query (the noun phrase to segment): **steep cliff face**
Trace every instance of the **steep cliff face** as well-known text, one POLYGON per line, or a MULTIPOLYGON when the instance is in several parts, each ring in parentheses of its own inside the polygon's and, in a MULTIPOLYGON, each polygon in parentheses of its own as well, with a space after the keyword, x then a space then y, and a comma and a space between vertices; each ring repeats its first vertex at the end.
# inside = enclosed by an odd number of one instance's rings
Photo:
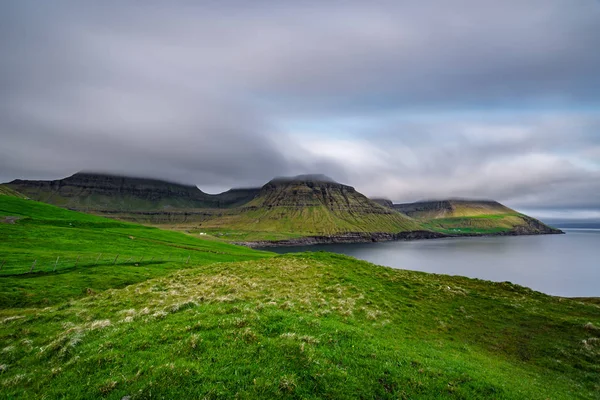
POLYGON ((300 208, 309 207, 324 207, 330 210, 337 210, 374 213, 379 214, 391 214, 389 210, 382 207, 358 192, 352 187, 335 182, 301 178, 284 180, 280 178, 271 181, 264 185, 256 198, 244 207, 265 207, 269 208, 278 207, 300 208))
POLYGON ((517 212, 493 200, 447 199, 449 200, 439 200, 400 204, 394 204, 393 207, 398 211, 415 218, 422 218, 426 219, 452 217, 467 217, 471 216, 515 213, 517 212))
POLYGON ((258 189, 233 189, 220 195, 210 195, 203 192, 195 186, 181 184, 152 179, 138 178, 92 173, 78 173, 65 179, 50 181, 37 181, 17 180, 10 182, 7 186, 35 200, 73 209, 89 211, 136 211, 230 207, 245 203, 258 194, 258 189))
POLYGON ((378 204, 387 208, 394 209, 394 205, 392 201, 388 199, 382 198, 371 198, 372 201, 378 204))
POLYGON ((450 199, 448 200, 428 201, 403 204, 394 204, 394 209, 423 223, 431 229, 451 235, 469 235, 486 234, 509 235, 539 234, 562 233, 560 230, 550 227, 535 219, 520 213, 495 201, 485 200, 450 199))
POLYGON ((214 227, 228 227, 236 229, 329 235, 352 232, 390 232, 395 233, 422 229, 419 223, 404 215, 373 202, 350 186, 344 185, 330 180, 312 176, 301 176, 292 178, 277 178, 264 185, 256 197, 242 207, 235 214, 225 215, 203 223, 203 226, 214 227))

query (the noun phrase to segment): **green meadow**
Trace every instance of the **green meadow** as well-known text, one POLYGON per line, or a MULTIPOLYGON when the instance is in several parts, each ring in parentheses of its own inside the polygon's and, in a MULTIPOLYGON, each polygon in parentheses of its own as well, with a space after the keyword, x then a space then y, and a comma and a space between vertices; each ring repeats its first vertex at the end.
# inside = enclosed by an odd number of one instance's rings
POLYGON ((0 273, 0 398, 131 399, 166 398, 248 399, 277 398, 318 399, 356 398, 425 399, 600 399, 600 305, 596 299, 572 299, 553 297, 507 282, 497 283, 465 278, 392 269, 325 252, 275 255, 190 235, 104 219, 14 197, 0 196, 0 262, 7 260, 0 273), (34 259, 39 261, 29 274, 34 259))
POLYGON ((214 241, 199 240, 191 235, 132 224, 67 210, 42 203, 8 196, 0 196, 0 266, 0 304, 7 306, 47 305, 111 288, 122 287, 184 268, 218 262, 256 259, 270 256, 270 254, 214 241))

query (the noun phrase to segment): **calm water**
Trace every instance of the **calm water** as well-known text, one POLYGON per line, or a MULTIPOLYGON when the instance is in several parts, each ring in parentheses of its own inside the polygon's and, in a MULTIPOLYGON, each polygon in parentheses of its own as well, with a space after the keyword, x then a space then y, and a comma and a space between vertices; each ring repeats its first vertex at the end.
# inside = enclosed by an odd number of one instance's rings
POLYGON ((552 235, 508 237, 454 238, 429 240, 355 244, 342 244, 270 248, 266 250, 281 253, 322 250, 345 254, 377 264, 397 268, 470 277, 496 281, 510 281, 548 294, 564 296, 600 297, 600 229, 565 229, 566 235, 552 235))

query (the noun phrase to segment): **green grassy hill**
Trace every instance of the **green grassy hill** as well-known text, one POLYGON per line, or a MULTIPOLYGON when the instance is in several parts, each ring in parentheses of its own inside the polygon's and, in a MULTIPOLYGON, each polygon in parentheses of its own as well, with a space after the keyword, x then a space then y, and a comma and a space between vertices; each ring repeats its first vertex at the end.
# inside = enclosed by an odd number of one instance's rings
POLYGON ((279 256, 176 233, 86 215, 19 198, 0 196, 0 215, 20 218, 0 225, 0 257, 9 259, 0 272, 0 398, 107 398, 111 399, 182 398, 373 398, 592 399, 600 397, 600 306, 592 299, 569 299, 547 296, 513 284, 390 269, 344 256, 325 253, 304 253, 279 256), (115 253, 137 256, 134 261, 113 263, 115 253), (56 254, 69 260, 52 272, 56 254), (27 273, 32 258, 44 261, 31 273, 27 273), (81 263, 72 266, 77 255, 81 263))
POLYGON ((560 233, 561 231, 550 227, 535 219, 520 213, 497 202, 493 201, 450 199, 452 200, 432 201, 402 204, 394 204, 394 209, 421 222, 429 229, 450 235, 471 234, 535 234, 560 233))
POLYGON ((190 265, 264 257, 270 254, 255 251, 214 241, 202 240, 185 234, 132 224, 67 210, 35 201, 0 195, 0 305, 9 305, 50 304, 67 299, 85 296, 88 291, 94 292, 115 287, 120 287, 165 274, 190 265), (22 275, 33 267, 33 274, 22 275), (57 272, 52 274, 55 264, 57 272))
POLYGON ((233 237, 248 237, 247 233, 251 232, 253 238, 290 238, 313 235, 336 235, 350 233, 395 233, 422 230, 422 226, 411 218, 375 203, 351 187, 327 180, 302 177, 287 179, 275 179, 264 186, 255 198, 240 208, 224 212, 201 223, 198 229, 213 232, 227 232, 233 237))

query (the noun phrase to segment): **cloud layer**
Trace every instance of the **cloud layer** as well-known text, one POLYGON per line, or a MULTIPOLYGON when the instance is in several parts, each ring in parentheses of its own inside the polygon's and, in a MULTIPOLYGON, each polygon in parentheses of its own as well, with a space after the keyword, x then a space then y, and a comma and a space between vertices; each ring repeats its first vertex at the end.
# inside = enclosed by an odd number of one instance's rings
POLYGON ((600 3, 594 0, 575 2, 565 0, 412 2, 408 1, 258 2, 116 2, 37 2, 20 0, 0 4, 0 181, 22 178, 58 178, 83 169, 157 177, 195 184, 212 191, 235 186, 258 185, 276 175, 321 172, 353 185, 365 193, 403 201, 452 196, 494 198, 524 208, 600 210, 600 53, 596 50, 600 33, 600 3))

